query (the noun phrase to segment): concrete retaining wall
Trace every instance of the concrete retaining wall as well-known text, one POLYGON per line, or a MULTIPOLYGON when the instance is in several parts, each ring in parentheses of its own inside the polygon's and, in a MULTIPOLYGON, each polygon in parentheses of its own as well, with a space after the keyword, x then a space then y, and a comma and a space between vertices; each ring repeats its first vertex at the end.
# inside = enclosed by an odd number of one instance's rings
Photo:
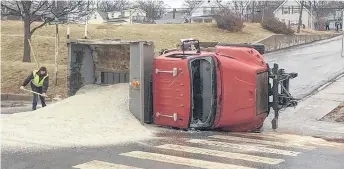
POLYGON ((257 42, 255 43, 261 43, 265 45, 265 52, 270 52, 295 46, 306 44, 321 40, 329 39, 343 34, 332 34, 312 35, 283 35, 277 34, 279 35, 272 35, 257 42))
POLYGON ((10 94, 2 93, 1 96, 1 100, 4 101, 8 100, 13 101, 31 101, 32 99, 32 95, 28 95, 14 94, 10 94))

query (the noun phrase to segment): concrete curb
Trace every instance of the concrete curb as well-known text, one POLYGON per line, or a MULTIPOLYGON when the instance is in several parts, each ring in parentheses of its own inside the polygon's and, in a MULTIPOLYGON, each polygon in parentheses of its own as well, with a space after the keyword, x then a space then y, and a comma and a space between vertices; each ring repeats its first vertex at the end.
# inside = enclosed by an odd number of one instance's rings
POLYGON ((1 96, 1 100, 4 101, 10 101, 8 100, 13 101, 30 101, 32 100, 32 96, 30 95, 13 94, 11 94, 7 93, 2 93, 1 96))
POLYGON ((320 41, 330 39, 343 35, 342 33, 335 33, 337 34, 332 34, 312 35, 285 35, 279 34, 271 35, 258 41, 254 42, 255 43, 260 43, 265 45, 265 53, 268 53, 278 51, 283 49, 287 49, 304 45, 309 44, 320 41))
MULTIPOLYGON (((344 91, 340 89, 342 89, 344 85, 344 76, 340 75, 335 78, 332 82, 330 82, 319 89, 319 91, 308 97, 299 102, 299 105, 294 109, 286 109, 283 113, 282 111, 280 115, 279 132, 290 132, 303 135, 314 136, 324 138, 329 138, 344 139, 344 125, 340 123, 330 122, 320 120, 334 109, 340 105, 344 100, 344 91)), ((274 117, 270 116, 266 120, 265 124, 269 124, 272 119, 274 117)), ((268 131, 270 131, 269 125, 264 128, 268 131)))

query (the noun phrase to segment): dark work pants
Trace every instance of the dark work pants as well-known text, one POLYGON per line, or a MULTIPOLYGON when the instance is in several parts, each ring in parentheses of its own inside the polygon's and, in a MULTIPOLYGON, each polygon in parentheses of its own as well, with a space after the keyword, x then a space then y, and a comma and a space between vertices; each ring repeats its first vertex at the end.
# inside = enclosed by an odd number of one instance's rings
MULTIPOLYGON (((38 100, 38 96, 39 97, 41 101, 42 107, 45 107, 46 106, 45 99, 45 98, 36 94, 33 94, 33 97, 32 110, 36 110, 38 100)), ((32 84, 31 85, 32 91, 42 94, 42 87, 37 87, 32 84)))
POLYGON ((326 25, 326 30, 330 30, 329 25, 326 25))

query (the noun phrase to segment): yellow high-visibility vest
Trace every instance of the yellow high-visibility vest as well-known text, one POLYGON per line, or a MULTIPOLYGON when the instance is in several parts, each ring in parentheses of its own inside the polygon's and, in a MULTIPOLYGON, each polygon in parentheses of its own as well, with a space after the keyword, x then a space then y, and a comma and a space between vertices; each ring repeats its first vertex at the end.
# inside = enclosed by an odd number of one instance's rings
POLYGON ((39 74, 38 76, 37 73, 39 71, 36 70, 34 71, 33 72, 33 77, 34 77, 32 81, 33 84, 37 87, 42 87, 45 79, 48 77, 48 73, 45 77, 43 77, 40 82, 39 78, 39 74))

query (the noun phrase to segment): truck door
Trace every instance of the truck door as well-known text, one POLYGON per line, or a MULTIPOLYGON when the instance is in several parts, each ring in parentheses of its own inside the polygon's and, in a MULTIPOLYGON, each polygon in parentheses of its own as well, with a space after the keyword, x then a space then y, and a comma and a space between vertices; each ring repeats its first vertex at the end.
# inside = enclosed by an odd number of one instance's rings
POLYGON ((187 63, 187 59, 170 59, 172 60, 164 59, 156 59, 153 63, 153 104, 154 124, 160 125, 181 128, 189 128, 190 110, 191 110, 190 105, 191 100, 190 97, 190 79, 188 67, 187 63))

